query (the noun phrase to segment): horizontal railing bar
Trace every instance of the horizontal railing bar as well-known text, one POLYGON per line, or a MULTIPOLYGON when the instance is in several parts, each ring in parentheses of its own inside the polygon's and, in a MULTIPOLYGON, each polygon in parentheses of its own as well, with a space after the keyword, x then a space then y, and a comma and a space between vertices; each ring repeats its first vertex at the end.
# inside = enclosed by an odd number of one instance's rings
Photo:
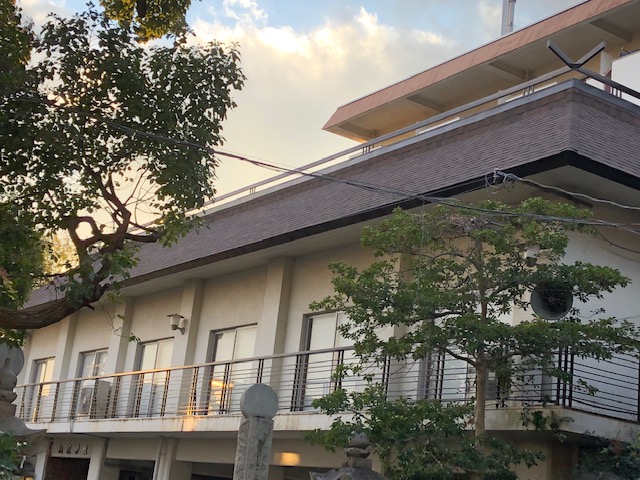
POLYGON ((311 350, 292 353, 288 353, 276 354, 268 356, 243 358, 225 361, 211 362, 181 366, 123 372, 86 377, 81 377, 63 380, 21 384, 16 387, 26 387, 40 385, 50 385, 78 381, 97 380, 122 376, 149 374, 187 369, 196 367, 203 368, 253 362, 263 360, 270 360, 286 358, 293 358, 298 356, 322 354, 325 353, 333 353, 341 351, 349 351, 354 350, 354 347, 342 347, 340 348, 331 348, 316 350, 311 350))
MULTIPOLYGON (((360 151, 364 151, 369 148, 416 130, 430 126, 439 122, 486 104, 507 97, 566 74, 573 72, 570 68, 565 66, 541 76, 460 106, 433 116, 411 125, 377 137, 365 142, 327 156, 287 172, 281 173, 217 197, 203 206, 205 207, 253 191, 258 187, 272 184, 280 180, 302 174, 310 169, 324 165, 338 159, 360 151)), ((590 77, 581 72, 577 79, 583 80, 590 77)))
MULTIPOLYGON (((21 385, 20 416, 28 422, 43 423, 76 420, 92 420, 128 418, 172 417, 188 415, 219 415, 239 413, 239 398, 249 385, 264 377, 279 396, 278 411, 301 412, 313 411, 310 403, 339 387, 360 392, 369 385, 362 377, 347 377, 338 386, 333 377, 337 365, 359 364, 359 359, 343 354, 352 347, 313 350, 193 365, 139 371, 21 385)), ((569 408, 582 405, 589 411, 615 412, 621 420, 637 419, 638 380, 624 374, 616 374, 601 367, 614 364, 608 360, 587 364, 574 365, 574 381, 559 381, 538 371, 517 374, 508 392, 496 385, 497 390, 487 396, 488 404, 500 408, 505 401, 511 406, 522 404, 564 404, 570 399, 569 408), (582 379, 598 388, 593 396, 578 382, 582 379)), ((435 361, 393 361, 387 366, 385 362, 364 364, 361 374, 371 375, 375 382, 384 382, 390 398, 404 397, 409 399, 436 398, 444 402, 463 401, 473 394, 473 371, 446 356, 435 361)))

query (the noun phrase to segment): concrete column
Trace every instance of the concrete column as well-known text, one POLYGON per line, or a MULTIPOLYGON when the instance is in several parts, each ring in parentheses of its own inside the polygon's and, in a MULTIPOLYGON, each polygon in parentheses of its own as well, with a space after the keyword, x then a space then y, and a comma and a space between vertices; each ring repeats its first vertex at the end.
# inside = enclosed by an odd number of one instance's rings
POLYGON ((178 438, 170 438, 162 437, 160 441, 153 474, 153 480, 182 480, 191 478, 192 466, 192 462, 180 462, 175 459, 178 445, 178 438))
MULTIPOLYGON (((52 376, 52 381, 58 381, 76 377, 75 372, 70 372, 70 367, 77 323, 79 314, 75 313, 66 318, 60 322, 59 332, 57 340, 52 376)), ((37 409, 39 419, 46 419, 54 414, 66 414, 60 409, 67 405, 71 406, 71 399, 73 395, 74 387, 74 382, 65 382, 57 385, 45 386, 41 390, 37 389, 33 390, 32 402, 36 400, 39 391, 42 392, 37 404, 34 403, 34 412, 37 409)), ((33 362, 30 367, 33 368, 33 362)))
MULTIPOLYGON (((193 365, 196 342, 199 332, 199 324, 204 285, 203 280, 190 280, 184 283, 181 302, 178 312, 167 312, 169 313, 178 313, 184 317, 185 326, 184 334, 179 330, 174 331, 175 336, 172 355, 171 366, 193 365)), ((180 414, 191 413, 196 406, 194 402, 200 392, 193 392, 193 386, 198 390, 201 380, 194 381, 194 373, 202 380, 204 370, 196 371, 190 369, 172 370, 168 388, 168 392, 180 392, 179 395, 168 399, 167 407, 168 411, 177 410, 180 414)))
POLYGON ((133 314, 134 299, 130 297, 125 297, 116 307, 113 322, 113 327, 114 331, 109 340, 108 353, 105 365, 105 373, 119 373, 123 371, 128 345, 129 347, 129 337, 131 333, 131 326, 133 314))
MULTIPOLYGON (((293 272, 293 259, 289 257, 280 257, 270 261, 268 267, 262 314, 257 326, 257 331, 254 356, 267 356, 283 352, 285 339, 293 272)), ((276 359, 265 362, 261 381, 274 387, 280 383, 283 359, 276 359)))
MULTIPOLYGON (((415 378, 416 373, 409 371, 404 362, 391 359, 389 366, 391 376, 387 392, 390 399, 394 399, 405 394, 407 386, 404 383, 403 379, 398 377, 405 375, 410 378, 415 378)), ((413 276, 411 269, 412 260, 411 255, 403 253, 398 256, 395 266, 395 268, 400 278, 405 281, 411 281, 413 276)), ((408 330, 406 325, 402 324, 390 327, 389 336, 399 338, 407 334, 408 330)), ((415 361, 411 369, 419 369, 420 365, 415 361)))
POLYGON ((88 475, 87 476, 88 479, 103 480, 118 480, 119 474, 119 468, 107 466, 104 464, 108 443, 108 439, 104 438, 95 438, 91 445, 91 452, 88 475))
POLYGON ((293 272, 293 259, 289 257, 281 257, 272 260, 269 264, 268 268, 264 300, 262 315, 257 327, 257 336, 259 340, 255 345, 254 356, 264 356, 282 352, 284 345, 291 287, 293 272))
POLYGON ((54 381, 75 377, 75 372, 69 372, 71 356, 73 346, 78 318, 78 314, 75 313, 60 322, 60 326, 56 349, 53 373, 52 377, 54 381))
POLYGON ((181 302, 180 309, 177 313, 185 317, 185 330, 184 335, 176 329, 171 365, 174 366, 180 366, 193 364, 196 340, 199 332, 199 324, 204 284, 203 280, 189 280, 184 284, 181 302))
POLYGON ((48 459, 50 446, 50 440, 47 439, 42 442, 42 448, 39 448, 36 459, 34 475, 34 480, 43 480, 45 472, 47 459, 48 459))

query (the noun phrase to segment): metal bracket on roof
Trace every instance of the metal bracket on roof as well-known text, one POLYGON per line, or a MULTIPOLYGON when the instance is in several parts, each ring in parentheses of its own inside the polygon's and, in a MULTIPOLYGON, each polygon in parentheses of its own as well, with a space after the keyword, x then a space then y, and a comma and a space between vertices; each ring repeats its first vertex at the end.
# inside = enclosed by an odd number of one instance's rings
POLYGON ((606 48, 606 42, 603 41, 582 57, 576 62, 574 62, 561 50, 550 40, 547 43, 548 48, 566 64, 570 68, 576 70, 582 67, 590 60, 606 48))
POLYGON ((548 48, 566 64, 570 69, 583 74, 616 90, 621 93, 625 93, 635 98, 640 99, 640 92, 614 81, 610 78, 593 71, 584 67, 585 64, 599 53, 604 50, 607 43, 603 41, 582 57, 578 61, 574 62, 558 47, 550 40, 547 43, 548 48))

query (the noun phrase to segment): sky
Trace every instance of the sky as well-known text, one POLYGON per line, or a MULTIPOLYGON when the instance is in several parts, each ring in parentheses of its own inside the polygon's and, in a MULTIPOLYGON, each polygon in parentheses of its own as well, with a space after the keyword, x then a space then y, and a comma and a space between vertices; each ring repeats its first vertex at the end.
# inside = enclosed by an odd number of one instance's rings
MULTIPOLYGON (((287 167, 298 167, 352 146, 356 143, 320 129, 337 108, 350 101, 408 77, 497 38, 500 33, 502 0, 195 0, 188 14, 188 20, 199 41, 238 42, 242 58, 242 67, 247 79, 244 89, 235 96, 238 106, 230 114, 223 127, 226 150, 287 167)), ((216 183, 218 193, 224 193, 273 175, 273 172, 223 157, 216 183)), ((582 2, 578 0, 517 0, 515 14, 515 29, 521 28, 582 2)), ((84 8, 84 2, 76 0, 17 0, 19 4, 36 25, 42 24, 49 10, 68 16, 84 8)))

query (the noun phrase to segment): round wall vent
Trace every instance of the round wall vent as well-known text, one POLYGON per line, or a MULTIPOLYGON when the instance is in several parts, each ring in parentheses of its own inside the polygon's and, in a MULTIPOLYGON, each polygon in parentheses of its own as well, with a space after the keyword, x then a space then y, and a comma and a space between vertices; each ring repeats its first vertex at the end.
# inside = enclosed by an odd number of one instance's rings
POLYGON ((533 310, 538 316, 548 320, 556 320, 561 318, 568 314, 573 304, 573 295, 571 289, 561 284, 539 284, 532 290, 530 303, 533 310))

